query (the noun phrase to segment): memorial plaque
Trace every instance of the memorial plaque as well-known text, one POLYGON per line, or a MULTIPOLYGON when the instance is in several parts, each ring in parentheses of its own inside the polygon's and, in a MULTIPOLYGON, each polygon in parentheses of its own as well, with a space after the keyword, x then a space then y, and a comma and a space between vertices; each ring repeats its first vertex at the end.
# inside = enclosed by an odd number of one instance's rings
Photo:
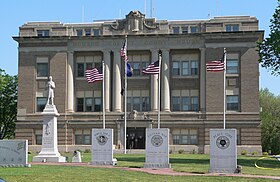
POLYGON ((31 166, 27 163, 28 161, 28 141, 26 140, 0 140, 0 166, 3 167, 29 167, 31 166))
POLYGON ((115 165, 116 163, 116 159, 113 159, 113 129, 92 129, 92 160, 91 164, 94 165, 115 165))
POLYGON ((237 166, 237 157, 236 136, 236 130, 234 129, 210 129, 210 167, 209 172, 212 173, 235 173, 237 166))
POLYGON ((151 129, 147 128, 146 131, 146 157, 145 161, 144 168, 169 168, 171 167, 169 163, 169 129, 167 128, 155 129, 151 129))

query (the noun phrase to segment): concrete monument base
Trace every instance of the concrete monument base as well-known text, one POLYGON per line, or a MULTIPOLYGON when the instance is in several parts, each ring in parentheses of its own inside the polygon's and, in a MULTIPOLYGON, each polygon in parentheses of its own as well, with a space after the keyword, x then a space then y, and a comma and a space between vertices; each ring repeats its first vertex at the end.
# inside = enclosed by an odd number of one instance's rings
POLYGON ((41 151, 38 155, 33 157, 33 162, 66 162, 66 157, 61 156, 59 152, 58 153, 57 138, 57 118, 59 115, 55 106, 56 105, 46 105, 46 106, 42 114, 43 116, 43 127, 42 142, 42 146, 41 151))
POLYGON ((167 128, 155 129, 151 129, 147 128, 146 131, 146 157, 145 161, 144 168, 155 168, 153 169, 160 168, 171 168, 171 164, 169 164, 169 129, 167 128))

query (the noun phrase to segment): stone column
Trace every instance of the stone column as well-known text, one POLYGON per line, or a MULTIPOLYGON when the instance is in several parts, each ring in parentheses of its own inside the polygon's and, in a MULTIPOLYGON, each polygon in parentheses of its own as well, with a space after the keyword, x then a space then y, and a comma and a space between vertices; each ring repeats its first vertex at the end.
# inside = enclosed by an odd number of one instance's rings
POLYGON ((66 112, 74 112, 74 80, 74 74, 73 76, 74 70, 74 61, 73 52, 68 51, 67 62, 67 94, 67 108, 66 112))
MULTIPOLYGON (((151 111, 158 111, 158 74, 152 74, 151 77, 151 91, 150 95, 151 101, 151 111)), ((157 61, 158 59, 158 50, 151 50, 151 62, 157 61)))
POLYGON ((103 51, 103 58, 105 65, 104 71, 105 73, 104 72, 105 78, 104 77, 105 81, 105 83, 104 81, 105 87, 103 92, 103 96, 105 99, 105 103, 102 104, 105 104, 105 111, 108 112, 110 111, 110 75, 111 77, 110 72, 111 65, 110 62, 110 52, 108 51, 103 51))
POLYGON ((115 50, 114 53, 113 70, 113 111, 117 112, 121 112, 121 100, 122 102, 120 91, 121 93, 121 60, 119 50, 115 50))
POLYGON ((161 79, 162 79, 161 84, 162 82, 161 89, 161 110, 164 111, 170 111, 170 95, 169 80, 170 75, 169 57, 169 50, 162 50, 162 67, 161 72, 162 70, 161 79))
POLYGON ((202 113, 205 113, 206 111, 206 63, 205 56, 206 56, 205 54, 206 50, 205 48, 201 48, 200 51, 200 99, 199 97, 200 101, 200 111, 201 109, 202 113))

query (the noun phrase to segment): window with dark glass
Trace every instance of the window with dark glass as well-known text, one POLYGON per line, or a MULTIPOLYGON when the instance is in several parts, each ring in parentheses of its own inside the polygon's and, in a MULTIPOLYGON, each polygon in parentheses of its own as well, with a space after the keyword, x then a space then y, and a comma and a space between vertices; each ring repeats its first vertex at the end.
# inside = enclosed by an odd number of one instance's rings
POLYGON ((199 32, 198 31, 198 27, 197 26, 194 26, 190 27, 190 32, 193 33, 199 32))
POLYGON ((179 34, 180 32, 180 27, 173 27, 173 33, 175 34, 179 34))
POLYGON ((77 77, 84 77, 85 74, 84 63, 77 63, 77 77))
POLYGON ((172 97, 172 105, 173 111, 180 111, 180 97, 172 97))
POLYGON ((84 110, 84 98, 77 98, 77 112, 83 112, 84 110))
POLYGON ((35 140, 36 144, 37 145, 42 145, 42 134, 35 134, 35 138, 36 142, 35 140))
POLYGON ((172 66, 173 64, 172 68, 172 72, 173 76, 179 76, 180 74, 180 62, 174 62, 176 61, 172 62, 172 66))
POLYGON ((239 61, 236 59, 227 59, 226 66, 227 67, 226 72, 228 74, 235 74, 239 73, 239 61))
POLYGON ((85 110, 86 112, 90 112, 94 109, 92 109, 93 103, 93 99, 91 98, 85 98, 85 110))
POLYGON ((91 145, 91 135, 90 130, 77 130, 79 131, 75 131, 75 144, 78 145, 91 145))
POLYGON ((185 76, 189 75, 189 61, 183 61, 182 64, 182 75, 185 76))
POLYGON ((198 111, 199 109, 198 97, 196 96, 192 96, 191 99, 191 110, 194 111, 198 111))
POLYGON ((94 98, 94 111, 97 112, 101 111, 101 98, 94 98))
POLYGON ((198 75, 198 61, 191 61, 191 75, 198 75))
POLYGON ((83 36, 83 30, 81 29, 77 30, 76 29, 77 36, 83 36))
POLYGON ((188 27, 182 27, 182 34, 187 34, 188 32, 188 27))
POLYGON ((140 63, 138 62, 132 62, 132 65, 131 65, 133 69, 133 76, 140 76, 140 72, 141 74, 140 69, 140 63))
POLYGON ((100 30, 98 29, 94 29, 93 32, 94 37, 95 36, 99 36, 100 34, 100 30))
POLYGON ((194 145, 198 144, 198 133, 196 129, 174 129, 173 132, 172 137, 173 141, 173 145, 194 145))
POLYGON ((140 97, 127 97, 127 111, 129 111, 136 110, 141 112, 145 111, 149 111, 150 109, 150 104, 149 97, 144 97, 138 96, 140 97))
POLYGON ((48 37, 49 35, 49 30, 37 30, 37 36, 40 37, 48 37))
POLYGON ((91 29, 85 29, 85 34, 86 36, 90 36, 91 34, 91 29))
POLYGON ((48 77, 49 75, 48 63, 37 63, 37 77, 48 77))
POLYGON ((238 24, 235 24, 231 25, 226 25, 226 31, 229 32, 235 31, 239 31, 239 25, 238 24))
POLYGON ((227 95, 227 110, 230 111, 238 111, 239 109, 239 99, 238 95, 227 95))
POLYGON ((44 109, 47 102, 47 98, 45 97, 37 97, 37 112, 43 112, 44 109))

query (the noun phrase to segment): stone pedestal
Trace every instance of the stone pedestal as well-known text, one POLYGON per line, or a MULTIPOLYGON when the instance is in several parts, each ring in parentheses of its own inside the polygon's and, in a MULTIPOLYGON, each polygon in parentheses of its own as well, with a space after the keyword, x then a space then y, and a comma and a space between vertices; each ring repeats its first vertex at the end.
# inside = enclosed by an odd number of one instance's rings
POLYGON ((82 161, 81 157, 81 153, 78 151, 74 151, 72 159, 72 163, 81 163, 82 161))
POLYGON ((117 161, 116 159, 113 159, 113 129, 92 129, 92 160, 91 165, 116 165, 117 161))
POLYGON ((146 131, 146 157, 145 161, 144 168, 170 168, 171 166, 169 163, 169 129, 167 128, 155 129, 151 129, 147 128, 146 131))
POLYGON ((42 142, 42 146, 41 151, 38 155, 33 157, 33 162, 66 162, 66 158, 60 155, 58 151, 57 140, 57 118, 59 115, 55 106, 56 105, 46 105, 45 109, 44 109, 42 114, 43 116, 43 121, 42 142))
POLYGON ((237 157, 236 136, 236 129, 210 129, 210 167, 209 172, 212 173, 235 173, 237 166, 237 157))

